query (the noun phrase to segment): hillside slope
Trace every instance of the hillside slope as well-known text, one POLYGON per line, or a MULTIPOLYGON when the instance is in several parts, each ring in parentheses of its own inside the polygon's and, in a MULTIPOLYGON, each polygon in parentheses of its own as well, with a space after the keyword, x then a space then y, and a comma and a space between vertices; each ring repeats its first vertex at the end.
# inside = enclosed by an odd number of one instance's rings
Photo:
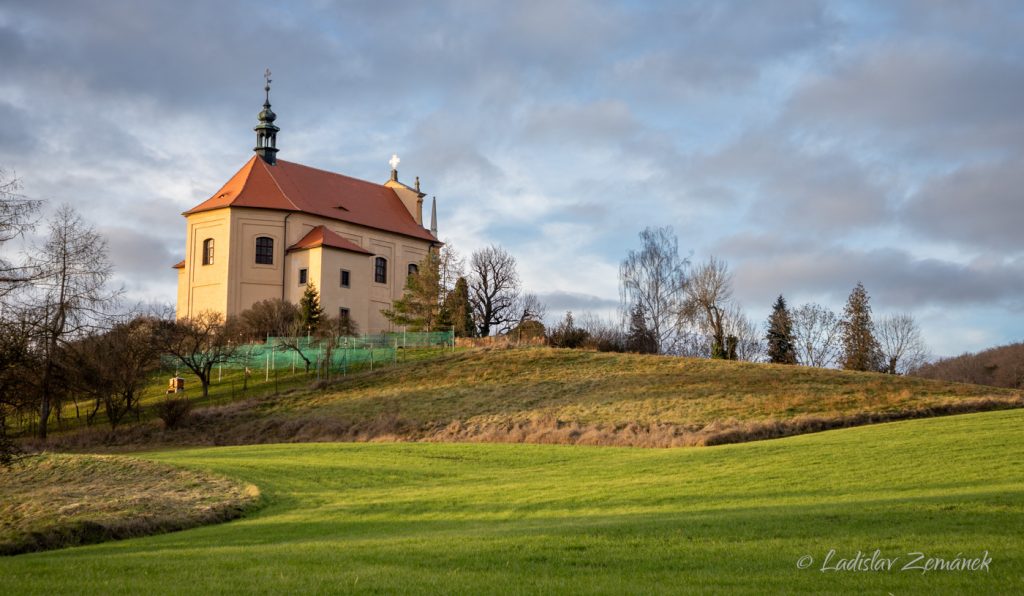
MULTIPOLYGON (((114 439, 123 443, 224 444, 337 440, 420 440, 567 443, 646 446, 675 446, 737 442, 889 420, 1021 406, 1021 393, 1009 390, 879 374, 709 360, 536 348, 501 350, 474 350, 347 377, 321 389, 299 391, 200 410, 186 429, 164 432, 155 424, 137 426, 114 439)), ((62 437, 70 445, 86 446, 110 439, 99 432, 62 437)))
POLYGON ((660 450, 524 445, 434 444, 324 444, 252 446, 163 451, 142 457, 238 478, 259 486, 266 502, 259 511, 236 522, 134 540, 0 559, 0 594, 356 593, 549 594, 1002 594, 1019 593, 1024 566, 1020 537, 1024 524, 1024 482, 1017 464, 1024 456, 1020 433, 1024 410, 893 423, 778 440, 703 449, 660 450), (984 569, 952 571, 902 570, 916 551, 937 558, 991 559, 984 569), (897 563, 891 570, 839 571, 825 569, 860 552, 869 560, 876 549, 897 563))

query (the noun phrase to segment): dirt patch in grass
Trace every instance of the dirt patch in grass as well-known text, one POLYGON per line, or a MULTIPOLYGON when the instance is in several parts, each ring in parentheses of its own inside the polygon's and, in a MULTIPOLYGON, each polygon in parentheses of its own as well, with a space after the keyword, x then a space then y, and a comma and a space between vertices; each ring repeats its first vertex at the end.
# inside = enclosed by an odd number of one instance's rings
POLYGON ((0 555, 12 555, 173 531, 235 519, 257 504, 260 495, 257 487, 222 477, 126 457, 101 455, 41 454, 22 459, 11 469, 0 469, 0 555))

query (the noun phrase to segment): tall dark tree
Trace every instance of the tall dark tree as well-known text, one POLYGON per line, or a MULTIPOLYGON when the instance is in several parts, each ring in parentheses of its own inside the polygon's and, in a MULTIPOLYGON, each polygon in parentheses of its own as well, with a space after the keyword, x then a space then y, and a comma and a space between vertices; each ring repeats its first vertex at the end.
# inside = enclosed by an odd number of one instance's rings
POLYGON ((796 364, 796 353, 792 319, 783 296, 779 295, 773 306, 772 312, 768 318, 766 337, 769 362, 781 364, 796 364))
POLYGON ((879 371, 882 366, 882 354, 879 344, 874 335, 874 327, 871 316, 871 308, 868 295, 862 283, 858 282, 849 296, 844 311, 844 317, 842 323, 843 354, 841 362, 844 369, 863 371, 879 371))
POLYGON ((630 319, 628 331, 626 339, 626 351, 645 354, 658 352, 658 342, 657 337, 654 332, 647 327, 647 317, 643 305, 638 302, 633 308, 630 314, 630 319))
POLYGON ((320 296, 318 290, 312 282, 308 282, 299 304, 299 312, 300 320, 307 332, 315 332, 319 327, 324 311, 320 303, 320 296))
POLYGON ((456 337, 476 337, 476 329, 473 319, 473 311, 469 295, 469 286, 466 278, 460 276, 455 283, 454 288, 447 296, 445 302, 445 309, 452 323, 452 327, 456 337))
POLYGON ((485 337, 496 331, 500 333, 519 322, 521 312, 519 311, 521 288, 515 258, 503 248, 493 245, 473 252, 470 261, 469 291, 475 322, 480 336, 485 337))

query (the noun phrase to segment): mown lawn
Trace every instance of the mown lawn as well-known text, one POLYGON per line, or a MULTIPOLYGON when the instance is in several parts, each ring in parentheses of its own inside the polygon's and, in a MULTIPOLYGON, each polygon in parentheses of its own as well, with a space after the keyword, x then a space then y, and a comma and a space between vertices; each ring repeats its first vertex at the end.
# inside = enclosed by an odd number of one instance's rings
POLYGON ((143 457, 234 476, 260 486, 267 505, 247 519, 162 536, 0 559, 0 593, 309 593, 313 592, 596 593, 1016 593, 1024 586, 1024 476, 1022 472, 1024 411, 1012 410, 869 426, 771 441, 697 449, 661 450, 509 444, 306 444, 249 446, 149 453, 143 457), (976 556, 989 552, 989 571, 897 571, 915 550, 937 557, 976 556), (844 558, 880 549, 884 557, 899 557, 897 570, 877 572, 821 572, 821 560, 831 548, 844 558), (815 559, 808 570, 796 566, 805 554, 815 559))

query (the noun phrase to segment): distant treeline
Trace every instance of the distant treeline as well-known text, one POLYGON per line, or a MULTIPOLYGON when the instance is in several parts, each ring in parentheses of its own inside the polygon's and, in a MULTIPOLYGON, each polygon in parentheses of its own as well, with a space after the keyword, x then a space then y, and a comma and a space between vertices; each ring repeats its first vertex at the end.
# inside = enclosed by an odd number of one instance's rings
POLYGON ((992 348, 976 353, 966 353, 957 357, 944 358, 917 368, 912 374, 928 378, 947 381, 971 383, 1018 389, 1024 388, 1024 342, 1020 342, 992 348))

